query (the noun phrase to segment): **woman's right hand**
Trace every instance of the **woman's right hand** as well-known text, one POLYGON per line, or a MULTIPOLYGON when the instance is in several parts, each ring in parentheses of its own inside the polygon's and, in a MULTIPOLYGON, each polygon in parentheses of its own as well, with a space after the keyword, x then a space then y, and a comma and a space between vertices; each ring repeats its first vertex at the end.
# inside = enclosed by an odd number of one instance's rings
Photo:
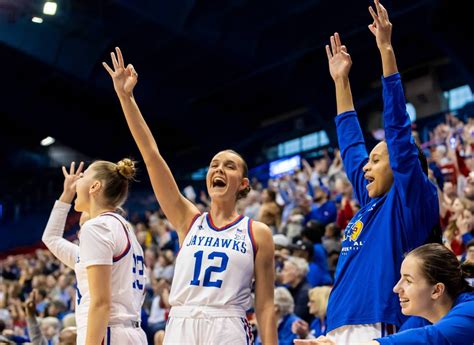
POLYGON ((352 65, 352 61, 350 56, 347 52, 346 46, 342 45, 339 34, 335 32, 334 36, 330 36, 330 45, 332 46, 326 45, 326 50, 328 59, 330 74, 334 81, 345 78, 348 78, 350 70, 352 65))
POLYGON ((71 162, 69 173, 66 168, 67 167, 62 167, 63 174, 65 178, 64 181, 63 192, 59 199, 62 202, 70 204, 75 196, 76 190, 76 185, 77 181, 81 176, 84 165, 83 161, 80 164, 76 172, 75 167, 75 162, 71 162))
POLYGON ((126 68, 124 61, 120 48, 116 47, 116 56, 114 52, 111 52, 111 57, 113 65, 113 69, 108 66, 107 63, 103 62, 104 67, 112 78, 114 86, 116 92, 119 97, 131 97, 133 93, 133 90, 138 80, 138 75, 133 66, 134 65, 129 64, 126 68))
POLYGON ((299 339, 304 339, 308 336, 309 332, 309 327, 308 323, 303 320, 296 320, 298 321, 294 321, 291 327, 292 333, 296 334, 301 338, 299 339))

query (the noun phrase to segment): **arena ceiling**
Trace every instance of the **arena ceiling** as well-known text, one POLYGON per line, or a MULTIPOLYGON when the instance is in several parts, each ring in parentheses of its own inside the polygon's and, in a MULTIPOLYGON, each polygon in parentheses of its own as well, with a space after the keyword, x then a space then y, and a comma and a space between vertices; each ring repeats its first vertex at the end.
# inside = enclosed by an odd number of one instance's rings
MULTIPOLYGON (((37 157, 46 151, 39 147, 39 141, 48 135, 88 156, 113 160, 128 155, 139 157, 124 120, 109 77, 101 65, 115 46, 121 47, 127 61, 132 62, 140 76, 135 95, 164 155, 175 169, 188 171, 205 165, 214 151, 226 147, 232 147, 256 158, 262 147, 293 133, 303 133, 316 128, 327 128, 331 134, 333 114, 335 110, 333 86, 328 73, 324 46, 332 33, 338 30, 349 49, 354 63, 351 75, 354 95, 360 110, 380 103, 380 94, 377 90, 381 69, 374 41, 366 26, 371 22, 366 1, 274 0, 172 0, 58 0, 58 14, 44 17, 43 24, 32 23, 31 18, 42 13, 43 0, 0 0, 0 60, 2 68, 1 93, 0 153, 7 167, 2 167, 2 174, 41 166, 37 157)), ((394 41, 400 69, 408 74, 425 73, 427 68, 436 68, 446 85, 468 83, 473 86, 472 32, 466 12, 453 1, 386 0, 394 27, 394 41)))

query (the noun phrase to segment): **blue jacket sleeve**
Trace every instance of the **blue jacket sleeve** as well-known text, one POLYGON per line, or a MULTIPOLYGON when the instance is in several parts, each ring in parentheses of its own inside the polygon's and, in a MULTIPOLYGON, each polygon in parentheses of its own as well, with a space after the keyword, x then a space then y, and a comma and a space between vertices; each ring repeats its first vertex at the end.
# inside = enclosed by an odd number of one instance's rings
POLYGON ((431 182, 423 171, 418 156, 418 151, 411 133, 411 123, 407 113, 405 99, 400 75, 398 73, 382 79, 384 104, 384 118, 385 136, 389 154, 389 158, 394 180, 391 192, 396 193, 398 202, 403 209, 403 217, 401 221, 406 225, 402 228, 409 248, 414 245, 419 245, 425 241, 439 216, 439 208, 436 188, 431 182))
POLYGON ((382 345, 409 345, 407 344, 416 345, 452 345, 437 329, 432 326, 424 326, 426 327, 407 330, 399 333, 382 338, 374 339, 382 345))
POLYGON ((456 305, 448 314, 435 324, 419 328, 407 330, 384 338, 376 339, 382 345, 388 344, 393 345, 403 344, 454 345, 470 345, 474 344, 474 303, 468 302, 456 305))
POLYGON ((418 151, 411 133, 411 122, 406 111, 406 104, 400 75, 397 73, 382 79, 383 88, 384 110, 384 121, 385 135, 389 154, 390 164, 394 177, 394 185, 406 206, 412 206, 419 205, 420 198, 426 199, 426 191, 432 192, 432 184, 422 169, 418 156, 418 151), (413 193, 414 190, 419 190, 419 193, 413 193))
POLYGON ((355 111, 349 111, 338 115, 335 119, 339 146, 345 170, 348 177, 352 185, 357 199, 361 207, 367 204, 370 200, 366 187, 367 181, 364 177, 363 166, 368 162, 368 154, 365 146, 365 142, 363 136, 355 111))

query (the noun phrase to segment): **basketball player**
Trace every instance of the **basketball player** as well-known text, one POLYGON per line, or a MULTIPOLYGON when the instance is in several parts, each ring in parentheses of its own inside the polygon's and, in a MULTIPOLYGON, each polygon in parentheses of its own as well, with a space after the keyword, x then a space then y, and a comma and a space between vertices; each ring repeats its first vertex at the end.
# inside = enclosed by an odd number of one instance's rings
POLYGON ((252 342, 250 328, 246 318, 246 310, 252 306, 251 292, 252 280, 255 276, 255 307, 260 335, 264 344, 277 344, 275 313, 273 299, 274 265, 273 260, 274 248, 271 230, 265 225, 238 214, 235 209, 237 200, 250 191, 247 164, 240 155, 230 150, 221 151, 212 158, 206 178, 207 189, 211 199, 210 213, 201 214, 195 205, 181 194, 170 170, 160 153, 154 138, 138 108, 132 92, 138 77, 132 65, 125 66, 120 49, 116 48, 117 57, 111 52, 113 69, 103 63, 111 77, 129 127, 145 162, 156 197, 167 218, 178 232, 180 247, 170 294, 171 311, 165 334, 164 344, 248 344, 252 342))
POLYGON ((383 67, 383 85, 385 141, 378 143, 368 156, 353 103, 348 76, 352 62, 337 33, 331 37, 331 48, 326 46, 330 72, 335 83, 338 115, 335 119, 340 149, 345 168, 361 208, 345 229, 341 253, 336 270, 335 283, 330 296, 327 313, 327 323, 328 337, 338 344, 352 344, 367 341, 387 334, 387 325, 400 326, 404 321, 397 296, 392 292, 392 288, 400 277, 399 271, 404 254, 426 242, 438 219, 438 203, 436 187, 428 180, 426 159, 419 159, 418 150, 411 135, 411 123, 406 111, 404 94, 391 42, 391 26, 386 9, 376 0, 377 13, 370 9, 374 22, 368 27, 375 36, 383 67))
POLYGON ((145 332, 140 328, 141 307, 144 299, 145 272, 143 251, 125 219, 114 211, 123 204, 127 196, 129 181, 133 179, 135 171, 133 162, 127 158, 116 164, 104 161, 97 161, 90 165, 86 171, 82 174, 83 162, 76 171, 74 161, 71 165, 69 172, 63 166, 63 173, 65 177, 63 193, 55 204, 42 239, 50 251, 66 265, 75 270, 77 283, 76 304, 77 344, 81 345, 118 344, 122 345, 147 344, 145 332), (74 195, 77 194, 74 207, 77 212, 88 212, 89 219, 83 224, 79 234, 79 246, 64 239, 63 234, 66 220, 74 195))

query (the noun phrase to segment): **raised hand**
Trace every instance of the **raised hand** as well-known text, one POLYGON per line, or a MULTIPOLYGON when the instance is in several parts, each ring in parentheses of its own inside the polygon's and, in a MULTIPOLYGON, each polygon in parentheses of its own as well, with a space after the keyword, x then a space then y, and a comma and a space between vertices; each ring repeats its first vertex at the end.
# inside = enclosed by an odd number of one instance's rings
POLYGON ((71 162, 69 173, 66 168, 67 167, 62 166, 62 171, 65 178, 63 188, 63 192, 59 200, 66 203, 71 203, 75 195, 76 191, 76 186, 77 180, 82 176, 81 174, 85 163, 81 162, 76 172, 75 167, 75 162, 71 162))
POLYGON ((36 316, 36 298, 37 290, 33 290, 29 295, 28 299, 25 301, 24 306, 26 316, 32 318, 36 316))
POLYGON ((116 47, 116 56, 114 52, 111 52, 111 58, 113 66, 113 69, 104 62, 102 63, 104 67, 112 78, 114 86, 116 92, 119 97, 128 97, 132 96, 133 90, 136 84, 138 79, 138 75, 133 66, 134 65, 129 64, 126 68, 124 61, 120 48, 116 47))
POLYGON ((392 25, 389 20, 387 11, 382 4, 380 4, 379 0, 373 0, 376 8, 376 13, 370 5, 369 7, 369 11, 373 19, 373 23, 368 26, 370 31, 373 33, 376 38, 376 42, 379 49, 382 48, 391 46, 391 41, 392 25))
POLYGON ((330 37, 330 43, 331 47, 328 45, 325 46, 328 59, 330 74, 334 81, 344 78, 348 78, 349 73, 352 65, 352 61, 350 56, 347 52, 347 48, 343 45, 341 43, 340 37, 338 33, 336 33, 330 37))

